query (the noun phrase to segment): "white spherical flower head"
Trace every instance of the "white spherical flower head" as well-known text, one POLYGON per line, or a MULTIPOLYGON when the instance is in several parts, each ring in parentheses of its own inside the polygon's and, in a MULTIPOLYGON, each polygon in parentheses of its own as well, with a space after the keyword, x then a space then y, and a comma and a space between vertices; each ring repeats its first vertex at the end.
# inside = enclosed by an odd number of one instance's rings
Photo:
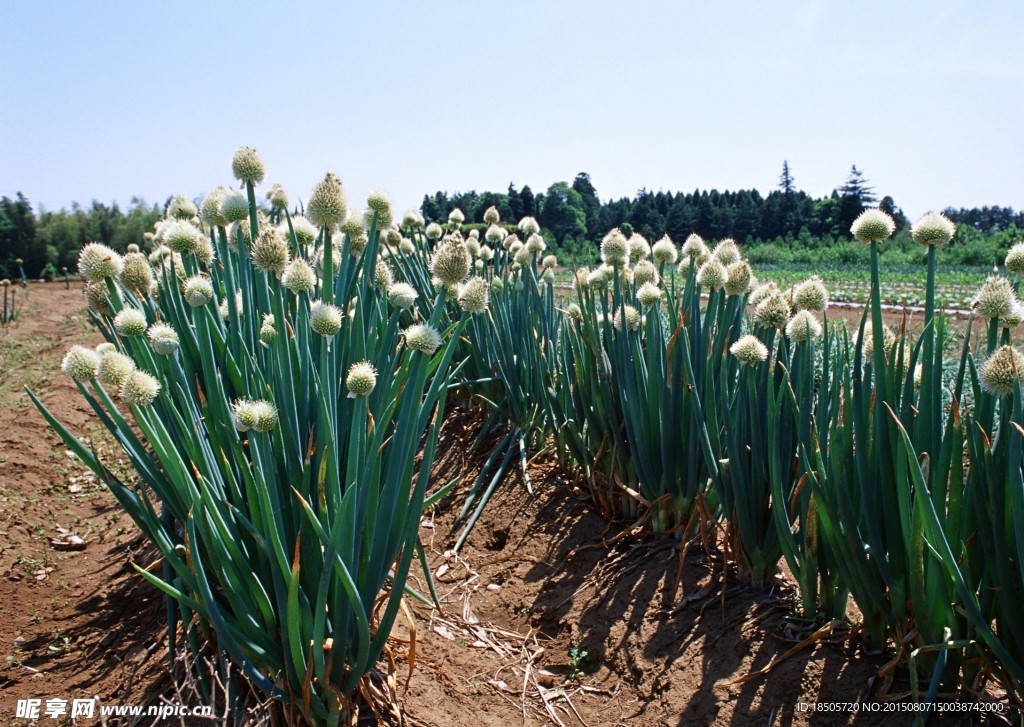
POLYGON ((107 246, 99 243, 88 243, 81 250, 79 256, 79 272, 87 282, 96 282, 115 277, 121 273, 123 268, 123 258, 107 246))
POLYGON ((731 238, 726 238, 719 242, 711 254, 727 267, 739 261, 741 257, 740 251, 736 241, 731 238))
POLYGON ((819 322, 811 312, 806 310, 801 310, 796 313, 786 326, 786 334, 790 339, 799 343, 812 340, 820 336, 822 330, 819 322))
POLYGON ((174 252, 184 255, 194 253, 204 238, 203 233, 190 222, 182 220, 173 220, 164 226, 164 244, 174 252))
POLYGON ((252 401, 245 399, 237 399, 232 405, 234 426, 236 430, 243 433, 248 431, 253 428, 257 420, 252 401))
POLYGON ((456 229, 462 225, 465 219, 464 213, 460 209, 456 208, 449 213, 448 222, 450 226, 456 229))
POLYGON ((496 225, 500 219, 500 214, 495 206, 491 206, 484 212, 483 219, 484 223, 488 225, 496 225))
POLYGON ((265 166, 263 160, 253 147, 242 146, 235 152, 232 162, 232 170, 235 178, 241 181, 255 185, 261 182, 265 176, 265 166))
POLYGON ((412 307, 419 294, 414 287, 404 282, 395 282, 389 287, 387 291, 389 302, 392 306, 399 309, 406 310, 412 307))
POLYGON ((1018 242, 1011 247, 1008 252, 1005 259, 1005 267, 1011 272, 1017 275, 1024 274, 1024 242, 1018 242))
POLYGON ((214 293, 211 281, 206 277, 202 275, 194 275, 186 280, 183 285, 183 294, 188 304, 193 307, 200 307, 206 305, 213 299, 214 293))
POLYGON ((393 222, 394 216, 391 199, 386 192, 379 190, 372 190, 367 197, 367 210, 376 214, 378 230, 388 227, 393 222))
POLYGON ((318 229, 304 216, 299 215, 291 219, 292 225, 296 240, 300 247, 307 247, 314 244, 318 236, 318 229))
POLYGON ((226 225, 243 220, 248 218, 249 210, 249 205, 245 196, 239 192, 235 191, 228 191, 221 200, 219 210, 219 215, 222 221, 222 225, 226 225))
POLYGON ((629 259, 631 263, 635 263, 650 256, 651 252, 651 248, 646 238, 638 233, 634 233, 630 237, 627 242, 629 259))
POLYGON ((708 249, 706 244, 702 237, 693 232, 687 238, 683 245, 682 250, 683 255, 690 258, 699 258, 709 253, 708 249))
POLYGON ((467 250, 472 258, 477 258, 480 252, 481 246, 478 238, 471 236, 465 243, 467 250))
POLYGON ((70 347, 63 360, 61 367, 64 373, 76 381, 87 381, 96 377, 101 358, 100 354, 94 350, 78 345, 70 347))
POLYGON ((123 264, 120 276, 123 285, 129 289, 144 294, 149 288, 153 281, 152 268, 146 256, 138 251, 127 253, 123 258, 123 264))
POLYGON ((732 344, 729 349, 730 353, 737 358, 740 363, 747 366, 753 366, 766 360, 768 355, 767 347, 755 335, 749 334, 742 337, 732 344))
POLYGON ((1002 323, 1005 327, 1013 328, 1024 322, 1024 302, 1017 300, 1009 313, 1001 319, 1002 323))
POLYGON ((641 315, 637 309, 630 305, 626 305, 616 310, 613 319, 613 327, 618 330, 623 330, 623 325, 631 331, 635 331, 640 328, 642 321, 641 315))
POLYGON ((112 316, 113 312, 110 307, 107 295, 107 288, 104 282, 100 281, 87 284, 84 291, 88 306, 93 311, 104 316, 112 316))
POLYGON ((431 273, 445 286, 451 286, 459 284, 469 273, 471 262, 469 254, 464 245, 451 239, 442 244, 433 255, 429 268, 431 273))
POLYGON ((660 304, 662 297, 662 292, 660 288, 652 282, 644 282, 637 291, 637 299, 641 306, 648 308, 660 304))
POLYGON ((554 285, 556 279, 555 274, 553 268, 545 268, 542 275, 542 281, 549 285, 554 285))
POLYGON ((399 243, 398 248, 400 253, 407 256, 414 254, 416 249, 414 242, 410 239, 404 236, 399 243))
POLYGON ((748 299, 748 303, 756 307, 758 305, 769 296, 780 291, 779 290, 776 283, 772 281, 756 286, 752 291, 748 299))
POLYGON ((912 236, 917 243, 923 246, 943 246, 951 241, 956 231, 956 225, 942 213, 928 213, 912 226, 912 236))
POLYGON ((182 196, 174 196, 168 204, 165 217, 182 220, 193 220, 197 215, 198 211, 196 206, 193 202, 182 196))
POLYGON ((727 266, 727 278, 724 287, 727 295, 734 296, 745 295, 750 291, 753 279, 753 273, 749 263, 743 260, 739 260, 727 266))
POLYGON ((265 314, 258 335, 260 342, 267 346, 271 346, 277 340, 278 334, 275 324, 275 320, 273 314, 265 314))
POLYGON ((254 421, 252 426, 252 430, 258 433, 265 433, 271 431, 277 423, 278 417, 278 413, 276 407, 271 402, 261 399, 251 402, 254 421))
POLYGON ((613 228, 603 239, 601 245, 601 256, 603 261, 610 265, 616 265, 623 266, 627 264, 629 259, 629 244, 627 238, 618 228, 613 228))
POLYGON ((531 235, 540 233, 540 225, 534 217, 530 216, 524 216, 518 224, 518 229, 522 232, 524 236, 528 237, 531 235))
POLYGON ((726 282, 728 275, 726 267, 718 258, 712 257, 700 267, 697 273, 697 283, 701 286, 711 290, 715 290, 723 288, 726 282))
POLYGON ((266 197, 270 203, 272 208, 277 211, 285 211, 289 205, 289 199, 285 190, 281 185, 275 184, 267 193, 266 197))
POLYGON ((440 333, 434 328, 428 324, 417 324, 406 329, 403 333, 407 346, 413 350, 431 355, 442 345, 442 339, 440 333))
POLYGON ((1017 301, 1010 283, 1006 278, 995 276, 990 276, 983 285, 974 300, 973 306, 983 318, 990 320, 1004 318, 1011 313, 1013 308, 1017 301))
POLYGON ((370 237, 367 233, 367 228, 362 224, 362 220, 354 219, 350 218, 341 225, 340 229, 348 238, 348 252, 354 258, 358 257, 363 251, 367 249, 367 244, 370 243, 370 237))
POLYGON ((317 183, 310 196, 306 206, 306 214, 310 221, 317 227, 332 227, 344 221, 348 215, 348 204, 342 186, 341 180, 331 172, 327 172, 323 180, 317 183))
POLYGON ((782 328, 790 317, 791 313, 789 303, 780 292, 773 292, 763 299, 755 308, 754 318, 757 323, 767 328, 776 329, 782 328))
POLYGON ((310 307, 310 324, 314 332, 329 339, 339 332, 341 326, 342 316, 341 310, 337 306, 321 301, 313 301, 310 307))
POLYGON ((573 273, 573 283, 574 289, 582 291, 590 289, 590 281, 589 279, 591 272, 590 268, 585 267, 576 268, 573 273))
POLYGON ((545 268, 553 268, 557 266, 557 257, 552 254, 544 257, 542 261, 542 266, 545 268))
POLYGON ((513 256, 514 262, 520 266, 525 266, 531 263, 533 258, 529 248, 525 246, 521 246, 513 256))
POLYGON ((144 334, 148 325, 146 317, 142 311, 129 307, 125 307, 114 317, 113 322, 115 329, 120 336, 126 337, 139 336, 144 334))
POLYGON ((979 378, 983 388, 990 393, 996 396, 1001 397, 1010 395, 1013 391, 1015 383, 1024 377, 1024 355, 1010 345, 1004 345, 995 351, 985 362, 979 370, 979 378))
POLYGON ((851 232, 856 239, 866 244, 881 242, 889 238, 895 230, 895 222, 889 214, 879 209, 867 209, 856 218, 851 227, 851 232))
POLYGON ((492 245, 498 244, 504 240, 507 235, 505 229, 495 224, 491 224, 487 229, 485 233, 485 240, 492 245))
POLYGON ((600 267, 588 273, 587 280, 588 287, 598 290, 603 290, 606 288, 609 278, 604 269, 600 267))
POLYGON ((539 256, 546 250, 547 246, 543 237, 538 233, 534 233, 529 236, 525 244, 525 248, 534 256, 539 256))
POLYGON ((203 265, 208 267, 212 262, 214 258, 214 249, 211 240, 204 235, 199 239, 199 243, 194 253, 197 260, 203 265))
POLYGON ((824 312, 828 305, 828 292, 821 278, 815 275, 795 287, 793 296, 794 306, 797 310, 805 310, 819 312, 824 312))
MULTIPOLYGON (((244 317, 244 310, 241 290, 236 290, 235 299, 235 307, 240 319, 244 317)), ((230 310, 228 301, 226 298, 221 301, 219 308, 219 312, 222 318, 225 322, 229 320, 230 316, 230 310)))
POLYGON ((366 397, 374 390, 376 384, 378 372, 374 366, 368 361, 364 360, 353 364, 349 369, 346 379, 346 384, 349 398, 366 397))
POLYGON ((478 314, 483 312, 487 309, 489 302, 489 287, 488 283, 484 278, 478 277, 472 277, 464 284, 459 289, 458 301, 462 309, 471 314, 478 314))
POLYGON ((652 256, 655 262, 661 265, 673 265, 677 263, 679 255, 678 251, 675 245, 668 235, 665 235, 654 244, 652 250, 652 256))
POLYGON ((495 254, 494 249, 486 245, 481 247, 480 254, 480 259, 486 262, 493 260, 495 254))
POLYGON ((136 369, 135 362, 128 356, 116 351, 109 351, 102 354, 97 371, 98 377, 102 383, 109 386, 120 387, 127 376, 136 369))
POLYGON ((229 223, 221 214, 221 206, 224 199, 231 192, 226 187, 220 186, 209 193, 202 201, 200 207, 200 215, 203 222, 210 227, 224 226, 229 223))
POLYGON ((403 230, 411 230, 422 226, 422 217, 417 210, 411 209, 404 213, 400 225, 403 230))
POLYGON ((633 267, 633 281, 635 285, 639 287, 646 283, 656 283, 659 278, 658 272, 656 266, 650 260, 641 260, 633 267))
MULTIPOLYGON (((873 357, 874 345, 873 327, 871 322, 866 322, 863 334, 863 354, 864 358, 869 360, 873 357)), ((890 351, 896 342, 896 335, 890 326, 883 326, 883 345, 886 352, 890 351)), ((859 338, 856 342, 859 347, 862 344, 859 338)))
POLYGON ((432 222, 425 227, 425 234, 428 239, 436 242, 443 235, 443 230, 440 225, 434 222, 432 222))
POLYGON ((174 355, 178 350, 180 343, 178 335, 170 325, 158 322, 150 326, 147 333, 150 342, 155 352, 160 355, 167 356, 174 355))
POLYGON ((251 247, 251 257, 256 268, 265 273, 275 276, 280 276, 289 261, 289 253, 288 246, 275 229, 269 228, 261 232, 251 247))
POLYGON ((147 372, 136 369, 126 375, 121 384, 119 395, 122 400, 129 405, 142 406, 150 406, 161 391, 161 385, 159 381, 147 372))
POLYGON ((382 259, 378 259, 375 267, 374 284, 377 289, 383 291, 387 290, 392 285, 393 279, 393 271, 386 261, 382 259))
POLYGON ((309 263, 299 257, 286 264, 281 277, 282 285, 291 292, 295 294, 304 293, 309 294, 314 290, 316 283, 316 275, 309 263))
POLYGON ((108 352, 113 352, 117 350, 115 345, 109 342, 105 342, 96 346, 94 350, 102 356, 104 354, 108 352))

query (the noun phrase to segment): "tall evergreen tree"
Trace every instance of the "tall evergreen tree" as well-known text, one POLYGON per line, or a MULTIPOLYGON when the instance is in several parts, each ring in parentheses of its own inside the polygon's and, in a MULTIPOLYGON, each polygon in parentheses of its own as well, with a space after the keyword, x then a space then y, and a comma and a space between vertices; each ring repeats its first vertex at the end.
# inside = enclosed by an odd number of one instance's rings
POLYGON ((524 186, 520 193, 520 197, 522 204, 522 216, 537 216, 537 208, 535 196, 528 184, 524 186))
POLYGON ((839 189, 840 194, 852 196, 858 199, 863 206, 870 206, 876 202, 877 198, 874 194, 874 187, 870 185, 856 165, 852 165, 851 170, 846 182, 839 189))
POLYGON ((511 224, 515 224, 524 216, 522 199, 519 191, 515 188, 514 183, 510 182, 507 191, 507 200, 510 216, 505 222, 511 224))
POLYGON ((795 190, 795 183, 788 164, 788 160, 784 160, 783 169, 779 179, 779 188, 787 195, 793 194, 795 190))
POLYGON ((582 172, 576 176, 571 188, 579 194, 585 215, 587 234, 592 237, 599 233, 599 216, 601 204, 597 191, 592 182, 589 174, 582 172))

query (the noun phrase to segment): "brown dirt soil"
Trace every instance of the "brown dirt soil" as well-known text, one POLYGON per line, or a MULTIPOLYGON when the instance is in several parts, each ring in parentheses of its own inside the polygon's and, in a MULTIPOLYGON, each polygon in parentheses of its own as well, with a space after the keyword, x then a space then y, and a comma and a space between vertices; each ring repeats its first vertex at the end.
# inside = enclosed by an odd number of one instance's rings
MULTIPOLYGON (((653 537, 627 523, 607 523, 595 514, 569 475, 547 457, 531 462, 532 496, 518 476, 504 481, 460 553, 453 555, 451 525, 462 502, 457 493, 426 514, 421 531, 443 606, 442 613, 411 601, 416 634, 414 659, 400 639, 410 636, 406 621, 396 630, 397 684, 404 711, 412 724, 489 726, 513 724, 756 725, 907 724, 906 715, 877 715, 853 721, 849 713, 799 713, 798 702, 877 701, 879 658, 865 658, 840 639, 803 649, 762 677, 727 685, 779 659, 795 644, 795 624, 786 617, 794 589, 782 581, 773 594, 746 587, 725 576, 721 558, 693 547, 683 555, 671 537, 653 537)), ((57 369, 70 343, 97 344, 78 291, 49 283, 32 287, 19 322, 0 330, 0 645, 0 724, 13 724, 17 698, 98 698, 104 704, 149 704, 170 693, 161 597, 132 571, 129 562, 152 563, 133 525, 120 512, 110 493, 71 457, 20 389, 29 384, 58 418, 108 452, 107 464, 124 465, 72 382, 57 369), (63 527, 86 539, 85 550, 62 550, 49 539, 61 539, 63 527)), ((456 408, 447 418, 432 484, 434 488, 462 474, 461 493, 476 476, 484 457, 469 450, 481 419, 456 408)), ((415 571, 410 584, 425 594, 425 578, 415 571)))
MULTIPOLYGON (((627 523, 610 524, 599 517, 565 471, 549 461, 530 467, 535 495, 528 495, 521 477, 508 479, 498 490, 460 552, 451 552, 458 533, 450 529, 463 501, 454 495, 425 517, 421 535, 431 562, 443 611, 416 604, 417 652, 403 707, 415 720, 433 725, 468 724, 482 727, 512 724, 619 725, 772 725, 911 724, 913 717, 892 713, 855 717, 850 712, 810 714, 798 711, 800 703, 881 702, 883 658, 863 656, 844 636, 825 639, 783 660, 783 655, 810 633, 791 617, 795 586, 781 578, 773 594, 725 578, 721 558, 694 547, 684 554, 673 536, 653 536, 627 523), (729 685, 778 660, 768 674, 729 685)), ((474 477, 483 460, 468 453, 479 419, 451 412, 434 480, 439 486, 462 472, 474 477)), ((887 691, 894 695, 906 686, 904 674, 887 691)), ((424 578, 413 576, 414 586, 426 594, 424 578)), ((932 724, 965 724, 969 721, 950 718, 932 724)), ((404 661, 399 670, 400 688, 406 678, 404 661)))
MULTIPOLYGON (((109 491, 76 459, 72 459, 21 389, 30 385, 50 410, 76 434, 94 437, 93 446, 111 452, 111 442, 101 437, 102 427, 72 381, 59 371, 60 360, 71 343, 94 345, 103 340, 88 321, 79 289, 66 290, 63 283, 31 284, 16 323, 0 328, 0 724, 17 724, 15 707, 18 698, 99 698, 102 703, 147 704, 163 686, 166 653, 162 598, 136 575, 128 563, 143 545, 136 527, 120 511, 109 491), (81 537, 86 543, 84 550, 69 550, 50 541, 66 539, 61 527, 81 537)), ((112 453, 106 459, 116 466, 118 457, 112 453)))

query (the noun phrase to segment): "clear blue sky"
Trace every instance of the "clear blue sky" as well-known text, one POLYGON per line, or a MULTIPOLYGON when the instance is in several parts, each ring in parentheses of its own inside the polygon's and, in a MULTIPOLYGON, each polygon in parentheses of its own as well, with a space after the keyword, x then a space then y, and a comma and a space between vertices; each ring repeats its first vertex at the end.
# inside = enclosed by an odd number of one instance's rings
POLYGON ((998 204, 1024 208, 1024 2, 858 2, 512 1, 390 2, 40 2, 4 2, 0 44, 0 195, 24 194, 51 209, 92 200, 127 202, 135 194, 160 203, 170 194, 200 195, 220 183, 231 183, 230 159, 239 144, 256 146, 267 162, 269 183, 281 182, 292 196, 304 198, 328 168, 341 175, 353 205, 361 206, 369 189, 387 189, 400 209, 418 206, 425 191, 504 190, 510 181, 538 190, 588 171, 602 199, 631 195, 640 188, 671 190, 773 188, 786 158, 800 187, 817 196, 829 193, 856 163, 881 194, 891 194, 912 218, 934 208, 998 204))

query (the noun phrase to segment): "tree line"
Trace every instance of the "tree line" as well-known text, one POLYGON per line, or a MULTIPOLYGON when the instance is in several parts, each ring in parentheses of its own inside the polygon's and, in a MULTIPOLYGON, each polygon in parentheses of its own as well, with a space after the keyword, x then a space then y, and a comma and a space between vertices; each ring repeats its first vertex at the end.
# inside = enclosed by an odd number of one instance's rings
MULTIPOLYGON (((755 189, 734 191, 700 190, 677 192, 639 190, 634 197, 602 201, 588 173, 579 173, 571 184, 560 180, 538 194, 527 185, 518 190, 512 183, 505 192, 439 192, 424 197, 420 210, 427 220, 445 222, 451 209, 460 208, 469 223, 482 224, 483 211, 495 205, 504 220, 514 222, 528 215, 537 218, 550 245, 581 263, 595 259, 601 238, 613 226, 641 234, 653 241, 666 234, 679 243, 694 232, 711 241, 731 237, 746 245, 754 261, 855 263, 867 260, 867 252, 853 242, 849 230, 853 221, 866 207, 877 206, 893 216, 897 224, 897 236, 887 252, 891 259, 915 256, 909 232, 910 222, 891 196, 877 197, 862 171, 853 165, 844 184, 819 199, 797 188, 788 163, 784 163, 778 187, 765 195, 755 189)), ((987 207, 943 210, 960 228, 947 259, 951 264, 992 265, 1024 232, 1024 214, 1009 207, 987 207)))
POLYGON ((152 230, 154 223, 162 217, 163 206, 147 204, 142 198, 132 197, 129 208, 123 209, 115 202, 109 205, 94 201, 87 209, 76 204, 69 210, 33 212, 30 201, 19 192, 14 199, 5 196, 0 199, 0 278, 16 278, 20 273, 17 260, 23 260, 22 268, 29 278, 54 278, 66 267, 70 272, 76 272, 79 250, 89 242, 101 242, 122 253, 130 243, 142 244, 144 232, 152 230))
MULTIPOLYGON (((421 211, 428 221, 445 222, 451 209, 460 208, 470 226, 483 226, 483 213, 493 205, 510 225, 527 216, 536 217, 548 242, 564 259, 587 265, 597 258, 601 237, 613 227, 639 233, 653 241, 665 234, 680 243, 693 231, 710 241, 731 237, 744 244, 752 262, 803 263, 866 263, 868 251, 851 239, 850 224, 865 208, 876 205, 895 217, 898 232, 882 254, 893 262, 912 262, 920 256, 909 235, 910 222, 890 195, 878 198, 861 170, 853 166, 845 182, 825 197, 816 198, 798 189, 788 163, 784 163, 777 188, 764 195, 757 190, 670 192, 640 189, 635 196, 602 201, 588 173, 579 173, 572 182, 559 181, 535 194, 527 184, 518 190, 513 183, 504 192, 439 192, 424 196, 421 211)), ((166 207, 133 196, 127 208, 94 201, 87 208, 76 204, 69 210, 35 212, 29 200, 19 192, 14 198, 0 197, 0 278, 16 278, 20 273, 16 260, 21 259, 27 277, 56 277, 64 266, 74 272, 79 250, 88 242, 97 241, 123 252, 130 242, 140 244, 166 207)), ((1008 248, 1024 236, 1024 211, 997 206, 943 210, 958 226, 958 233, 943 260, 948 264, 990 266, 1000 261, 1008 248)))

